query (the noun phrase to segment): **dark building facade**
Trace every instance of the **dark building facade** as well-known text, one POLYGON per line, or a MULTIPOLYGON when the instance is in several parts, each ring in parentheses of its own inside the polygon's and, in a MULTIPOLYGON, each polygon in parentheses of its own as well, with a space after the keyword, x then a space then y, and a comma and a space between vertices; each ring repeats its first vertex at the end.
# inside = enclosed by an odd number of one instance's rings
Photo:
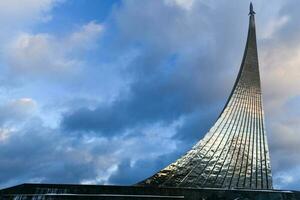
POLYGON ((149 185, 165 187, 186 187, 201 188, 205 187, 220 188, 236 188, 259 189, 272 189, 272 179, 269 152, 265 130, 261 88, 258 59, 254 11, 251 2, 250 7, 248 37, 241 66, 235 84, 224 108, 216 122, 203 139, 198 142, 192 149, 179 159, 151 177, 138 184, 141 185, 149 185))

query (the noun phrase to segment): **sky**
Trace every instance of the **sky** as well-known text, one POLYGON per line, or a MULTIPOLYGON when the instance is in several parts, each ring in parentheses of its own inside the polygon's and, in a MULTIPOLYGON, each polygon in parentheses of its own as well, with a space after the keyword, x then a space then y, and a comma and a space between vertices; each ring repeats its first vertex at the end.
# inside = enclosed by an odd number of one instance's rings
MULTIPOLYGON (((211 127, 221 111, 228 97, 239 69, 246 40, 248 24, 249 1, 227 0, 76 0, 0 0, 0 149, 0 188, 8 187, 26 182, 35 183, 114 184, 123 185, 133 184, 148 177, 175 160, 193 146, 211 127)), ((276 189, 300 189, 300 25, 299 0, 275 0, 271 2, 260 0, 253 0, 256 17, 258 47, 265 114, 266 128, 269 144, 274 185, 276 189)))

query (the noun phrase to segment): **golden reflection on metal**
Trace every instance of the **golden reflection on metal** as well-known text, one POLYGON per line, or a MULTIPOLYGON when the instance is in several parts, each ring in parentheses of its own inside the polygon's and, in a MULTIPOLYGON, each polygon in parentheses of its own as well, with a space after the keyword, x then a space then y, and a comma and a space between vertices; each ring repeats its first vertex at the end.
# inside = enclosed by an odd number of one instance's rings
POLYGON ((150 185, 172 187, 191 187, 198 188, 206 187, 229 188, 268 189, 272 189, 272 180, 269 153, 264 125, 264 119, 258 61, 254 13, 253 8, 250 12, 250 18, 247 42, 241 67, 237 79, 230 96, 221 114, 213 126, 202 140, 201 140, 188 152, 184 156, 149 178, 137 184, 142 185, 150 185))

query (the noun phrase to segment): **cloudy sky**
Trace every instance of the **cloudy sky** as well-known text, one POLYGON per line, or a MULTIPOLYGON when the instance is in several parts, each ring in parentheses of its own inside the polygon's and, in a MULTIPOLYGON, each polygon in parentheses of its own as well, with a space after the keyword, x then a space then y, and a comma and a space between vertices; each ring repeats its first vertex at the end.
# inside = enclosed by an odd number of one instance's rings
MULTIPOLYGON (((102 184, 132 184, 149 176, 173 161, 200 140, 217 117, 225 103, 234 82, 241 60, 247 34, 249 1, 227 0, 102 0, 0 0, 0 7, 0 169, 0 188, 28 182, 102 184)), ((256 13, 257 31, 265 113, 271 156, 274 186, 279 189, 300 189, 300 14, 298 10, 300 2, 296 0, 277 0, 271 1, 253 0, 256 13)))

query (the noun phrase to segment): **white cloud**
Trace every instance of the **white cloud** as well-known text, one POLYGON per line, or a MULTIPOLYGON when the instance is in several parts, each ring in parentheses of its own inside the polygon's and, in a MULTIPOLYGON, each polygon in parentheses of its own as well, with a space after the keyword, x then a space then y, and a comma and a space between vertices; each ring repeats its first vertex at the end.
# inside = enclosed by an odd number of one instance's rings
POLYGON ((82 63, 79 56, 72 56, 72 53, 76 52, 85 53, 85 51, 94 46, 101 33, 103 30, 103 26, 94 22, 89 23, 84 25, 77 30, 62 38, 59 38, 54 35, 42 33, 34 34, 23 33, 17 36, 6 48, 6 61, 10 69, 15 73, 22 75, 38 75, 42 74, 47 75, 55 74, 55 76, 69 72, 75 72, 82 63))
POLYGON ((271 19, 265 27, 263 27, 260 38, 264 39, 271 38, 272 38, 275 33, 279 30, 290 20, 288 16, 280 16, 279 18, 275 18, 271 19))
POLYGON ((14 42, 8 48, 7 56, 8 60, 8 66, 15 71, 19 73, 27 73, 32 74, 36 73, 39 74, 45 72, 45 73, 54 72, 54 73, 61 72, 68 70, 77 64, 77 61, 72 59, 68 59, 65 54, 67 50, 64 48, 63 44, 59 45, 61 44, 53 36, 46 34, 37 34, 33 35, 24 33, 18 36, 14 42))
POLYGON ((79 28, 79 30, 71 34, 68 40, 70 47, 75 47, 79 48, 88 49, 92 47, 96 46, 95 41, 99 36, 100 33, 104 31, 104 26, 93 21, 92 21, 88 23, 79 28))
POLYGON ((298 173, 300 164, 299 154, 300 148, 300 140, 299 136, 300 126, 300 117, 298 112, 300 105, 297 97, 300 93, 298 85, 300 85, 299 76, 300 78, 300 71, 298 67, 297 60, 298 60, 296 51, 291 54, 295 55, 288 55, 292 50, 288 50, 284 51, 279 51, 270 58, 271 60, 276 57, 276 62, 272 62, 268 69, 264 70, 265 84, 265 99, 266 121, 271 157, 271 161, 273 172, 274 188, 299 189, 299 180, 300 174, 298 173), (294 102, 291 102, 291 99, 296 99, 294 102))
POLYGON ((37 104, 33 99, 29 98, 22 98, 15 100, 11 101, 9 105, 12 107, 13 107, 17 110, 19 110, 25 113, 29 113, 36 108, 37 104))
POLYGON ((273 40, 271 45, 266 44, 264 48, 260 52, 261 58, 261 62, 262 80, 264 88, 264 96, 266 101, 265 106, 267 111, 274 114, 282 111, 282 106, 286 101, 295 96, 300 95, 299 85, 300 85, 300 45, 300 41, 294 41, 292 46, 288 45, 277 40, 273 40))
POLYGON ((282 172, 280 173, 273 177, 273 178, 275 181, 275 187, 276 189, 279 185, 279 187, 284 187, 285 189, 287 184, 288 185, 294 182, 295 180, 295 176, 291 175, 290 172, 282 172))
POLYGON ((195 1, 196 0, 165 0, 166 3, 170 5, 175 5, 182 8, 186 10, 190 10, 192 7, 195 1))
POLYGON ((5 52, 2 47, 4 46, 20 34, 20 32, 26 32, 32 28, 37 24, 47 22, 52 19, 51 11, 55 6, 60 4, 64 2, 64 0, 0 0, 0 24, 1 28, 0 37, 0 41, 2 44, 0 51, 5 52))
POLYGON ((37 108, 37 104, 33 99, 27 98, 19 98, 21 99, 11 100, 1 105, 0 106, 0 126, 2 127, 6 127, 7 123, 16 122, 20 122, 15 125, 20 125, 28 119, 28 117, 32 116, 35 112, 37 108))
POLYGON ((30 23, 40 21, 38 22, 43 21, 51 19, 49 12, 56 4, 61 2, 64 0, 21 0, 23 1, 17 0, 1 0, 0 3, 0 23, 9 21, 10 22, 21 25, 21 23, 30 23))
POLYGON ((5 128, 1 128, 0 131, 0 143, 3 142, 4 142, 9 138, 11 131, 10 129, 5 128))

